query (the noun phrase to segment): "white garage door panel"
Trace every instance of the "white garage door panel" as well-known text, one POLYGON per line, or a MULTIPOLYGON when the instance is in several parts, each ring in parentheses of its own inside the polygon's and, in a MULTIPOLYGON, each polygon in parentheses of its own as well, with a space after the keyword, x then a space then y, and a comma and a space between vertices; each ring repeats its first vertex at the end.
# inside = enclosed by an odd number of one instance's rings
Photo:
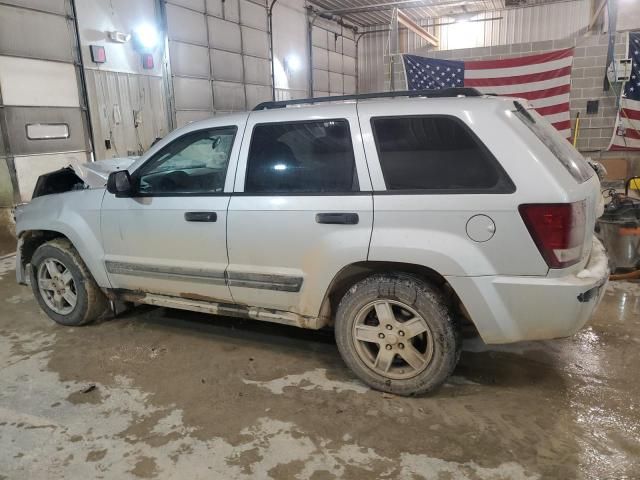
POLYGON ((240 16, 241 24, 263 30, 267 30, 267 18, 266 9, 263 7, 250 2, 246 0, 240 0, 240 16))
POLYGON ((166 8, 168 28, 168 34, 170 39, 203 45, 207 45, 207 35, 205 19, 204 15, 187 9, 169 4, 167 4, 166 8))
POLYGON ((73 58, 69 46, 73 44, 73 40, 70 29, 65 18, 57 15, 37 12, 0 5, 0 54, 65 61, 72 62, 73 58), (24 32, 29 32, 26 36, 24 32))
POLYGON ((247 99, 247 109, 251 109, 258 104, 266 101, 270 101, 272 98, 271 86, 246 85, 245 88, 247 99))
POLYGON ((214 79, 219 80, 233 81, 242 82, 243 78, 243 68, 242 57, 239 53, 234 53, 218 50, 210 50, 211 54, 211 58, 212 74, 214 79))
POLYGON ((176 111, 176 119, 177 129, 192 122, 207 119, 213 117, 213 113, 210 111, 176 111))
POLYGON ((67 13, 65 7, 65 0, 2 0, 2 3, 11 4, 23 7, 55 13, 63 15, 67 13))
POLYGON ((28 201, 30 200, 38 178, 42 174, 60 169, 72 164, 76 165, 90 161, 89 155, 84 152, 67 153, 46 155, 22 156, 14 158, 15 169, 22 201, 28 201))
POLYGON ((213 82, 214 100, 214 106, 216 110, 235 111, 244 111, 246 108, 244 86, 240 83, 234 83, 215 81, 213 82))
POLYGON ((208 48, 174 41, 170 43, 170 51, 171 67, 172 73, 176 75, 196 76, 209 77, 209 69, 208 48))
POLYGON ((343 79, 344 83, 344 94, 348 95, 351 94, 355 94, 356 92, 356 76, 344 75, 343 79))
POLYGON ((329 89, 332 94, 336 93, 341 94, 343 93, 343 76, 338 73, 334 73, 330 72, 329 75, 329 89))
POLYGON ((239 53, 241 52, 241 45, 240 27, 235 23, 212 17, 208 17, 210 47, 239 53))
POLYGON ((342 58, 341 54, 335 52, 329 51, 329 70, 333 72, 340 73, 344 72, 343 71, 342 58))
POLYGON ((355 57, 356 55, 356 46, 354 41, 347 38, 346 38, 344 39, 343 40, 343 54, 348 56, 355 57))
POLYGON ((314 88, 323 91, 329 91, 329 79, 327 70, 323 70, 313 69, 313 80, 314 88))
POLYGON ((169 0, 168 4, 169 3, 177 5, 186 7, 200 12, 204 12, 205 0, 169 0))
POLYGON ((207 10, 208 14, 220 17, 224 17, 224 19, 235 22, 239 22, 239 11, 238 0, 206 0, 207 10))
POLYGON ((326 49, 327 47, 327 31, 323 29, 314 26, 312 30, 312 45, 326 49))
POLYGON ((268 48, 269 44, 267 32, 265 32, 248 27, 242 27, 242 44, 244 49, 244 53, 263 58, 269 58, 269 53, 268 48))
POLYGON ((263 85, 270 85, 271 78, 270 77, 270 62, 267 60, 248 56, 244 56, 245 82, 263 85))
POLYGON ((312 59, 314 68, 329 70, 328 54, 327 50, 317 47, 313 47, 312 52, 312 59))
POLYGON ((55 62, 0 56, 0 87, 5 105, 40 106, 63 106, 75 107, 79 106, 79 95, 75 69, 74 65, 55 62))
POLYGON ((355 59, 351 57, 345 56, 342 57, 343 61, 343 73, 346 75, 355 75, 355 59))
POLYGON ((209 80, 177 77, 174 77, 174 87, 175 105, 177 110, 206 110, 211 109, 212 101, 210 84, 209 80))

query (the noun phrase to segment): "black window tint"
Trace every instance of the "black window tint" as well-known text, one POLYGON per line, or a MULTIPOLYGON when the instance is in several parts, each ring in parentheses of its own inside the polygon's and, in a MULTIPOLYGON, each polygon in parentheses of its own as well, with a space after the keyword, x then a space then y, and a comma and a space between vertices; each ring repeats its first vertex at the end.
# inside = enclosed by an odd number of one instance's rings
POLYGON ((256 193, 304 193, 349 192, 358 190, 354 156, 348 122, 344 120, 319 121, 270 124, 257 125, 254 129, 247 164, 245 192, 256 193))
POLYGON ((510 193, 516 190, 497 161, 486 148, 459 119, 441 116, 426 116, 424 117, 401 117, 372 119, 372 126, 374 131, 378 153, 387 190, 476 191, 502 193, 510 193))
POLYGON ((148 162, 142 167, 138 179, 138 188, 140 193, 149 195, 156 194, 206 194, 223 192, 227 168, 237 128, 233 127, 225 127, 191 132, 180 137, 167 145, 148 162))

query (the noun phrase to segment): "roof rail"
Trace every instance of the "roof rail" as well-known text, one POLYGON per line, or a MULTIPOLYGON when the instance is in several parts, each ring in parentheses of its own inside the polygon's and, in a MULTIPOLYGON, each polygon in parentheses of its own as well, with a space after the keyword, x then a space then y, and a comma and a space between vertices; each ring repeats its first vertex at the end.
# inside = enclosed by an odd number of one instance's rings
POLYGON ((430 98, 447 97, 455 97, 459 96, 476 97, 484 95, 475 88, 460 87, 462 88, 451 88, 427 90, 415 90, 397 91, 373 93, 358 94, 339 96, 330 96, 311 98, 280 101, 271 101, 263 102, 254 107, 253 111, 283 108, 290 105, 323 103, 336 101, 355 100, 382 98, 409 97, 426 97, 430 98))

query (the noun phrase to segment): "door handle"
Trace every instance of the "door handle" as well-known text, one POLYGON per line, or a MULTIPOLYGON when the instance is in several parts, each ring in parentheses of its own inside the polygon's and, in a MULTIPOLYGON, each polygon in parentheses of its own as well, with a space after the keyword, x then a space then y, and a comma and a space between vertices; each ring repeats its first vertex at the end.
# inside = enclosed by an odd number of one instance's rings
POLYGON ((354 225, 359 223, 359 217, 357 213, 317 213, 316 216, 316 222, 320 224, 343 224, 354 225))
POLYGON ((185 212, 184 217, 186 221, 191 222, 217 222, 217 212, 185 212))

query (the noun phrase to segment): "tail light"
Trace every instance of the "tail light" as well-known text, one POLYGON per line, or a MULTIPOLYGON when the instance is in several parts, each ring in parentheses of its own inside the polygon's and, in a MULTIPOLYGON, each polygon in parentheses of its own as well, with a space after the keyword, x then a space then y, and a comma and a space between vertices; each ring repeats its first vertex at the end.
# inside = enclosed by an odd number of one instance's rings
POLYGON ((566 204, 525 204, 519 206, 519 211, 528 230, 543 257, 550 268, 565 268, 578 262, 582 257, 585 233, 586 219, 585 201, 566 204))

